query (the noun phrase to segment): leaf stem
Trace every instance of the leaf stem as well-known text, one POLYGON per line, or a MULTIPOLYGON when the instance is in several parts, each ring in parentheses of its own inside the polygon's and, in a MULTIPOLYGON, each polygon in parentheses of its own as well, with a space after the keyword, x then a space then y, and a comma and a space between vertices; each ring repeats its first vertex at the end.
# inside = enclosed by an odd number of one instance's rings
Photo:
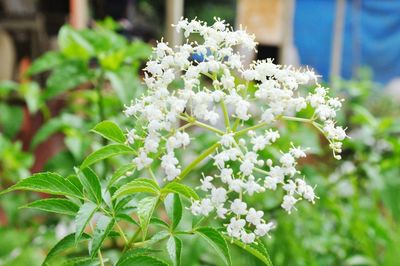
POLYGON ((102 255, 100 250, 98 250, 98 255, 100 263, 101 266, 104 266, 104 263, 102 255))

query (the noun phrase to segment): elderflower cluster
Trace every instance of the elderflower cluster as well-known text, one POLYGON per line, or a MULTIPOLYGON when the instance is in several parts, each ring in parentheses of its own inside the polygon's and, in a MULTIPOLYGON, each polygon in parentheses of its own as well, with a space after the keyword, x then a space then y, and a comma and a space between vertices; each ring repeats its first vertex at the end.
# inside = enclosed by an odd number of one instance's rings
POLYGON ((163 42, 159 42, 155 48, 152 60, 147 63, 144 81, 148 89, 146 95, 126 106, 125 115, 136 117, 143 125, 143 133, 139 136, 135 130, 128 132, 128 142, 139 146, 137 158, 132 159, 138 170, 150 167, 155 160, 160 160, 166 181, 181 180, 195 165, 184 165, 176 156, 177 150, 187 148, 194 139, 189 136, 191 127, 197 126, 210 131, 217 139, 216 143, 204 151, 194 162, 211 159, 215 168, 214 174, 201 177, 198 188, 205 195, 202 199, 192 202, 190 209, 194 215, 208 216, 215 213, 218 218, 226 221, 226 232, 230 237, 239 239, 245 243, 253 243, 257 237, 268 235, 274 224, 265 220, 263 211, 257 210, 246 203, 245 199, 256 194, 282 189, 285 193, 281 207, 290 214, 295 208, 295 204, 303 199, 313 203, 317 197, 312 186, 308 185, 296 168, 299 159, 306 157, 306 150, 294 145, 277 158, 267 159, 259 154, 268 149, 281 137, 277 127, 277 120, 291 120, 310 124, 325 135, 336 158, 340 160, 341 142, 346 136, 344 129, 335 125, 336 112, 341 106, 341 100, 328 96, 328 89, 319 85, 315 73, 309 69, 297 70, 289 66, 280 66, 269 60, 254 61, 250 66, 243 66, 242 61, 243 57, 238 51, 238 46, 255 50, 256 44, 253 36, 240 29, 235 31, 218 18, 211 27, 202 21, 182 19, 175 25, 177 32, 182 32, 187 39, 186 43, 173 49, 163 42), (308 107, 314 108, 314 115, 310 118, 297 117, 298 112, 308 107), (300 85, 310 85, 315 88, 308 95, 302 96, 299 89, 300 85), (203 60, 192 60, 193 55, 201 56, 203 60), (198 42, 188 40, 194 34, 198 42))

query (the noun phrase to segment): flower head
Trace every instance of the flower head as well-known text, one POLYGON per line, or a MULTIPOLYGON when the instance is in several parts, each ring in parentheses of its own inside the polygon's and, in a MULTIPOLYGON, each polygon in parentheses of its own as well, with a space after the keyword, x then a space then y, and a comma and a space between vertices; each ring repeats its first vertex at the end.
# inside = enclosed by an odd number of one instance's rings
POLYGON ((195 126, 209 131, 215 139, 215 144, 204 151, 194 163, 199 163, 205 159, 211 159, 214 169, 207 176, 199 177, 199 190, 204 196, 198 200, 193 201, 190 209, 194 215, 202 215, 207 216, 214 212, 218 218, 231 221, 226 225, 226 232, 229 236, 250 244, 258 237, 266 235, 276 226, 272 223, 264 220, 264 212, 247 205, 246 198, 261 193, 269 193, 281 186, 285 192, 281 206, 289 213, 296 209, 295 204, 302 199, 313 202, 318 198, 313 189, 304 179, 296 178, 299 173, 297 160, 306 156, 306 149, 293 146, 276 158, 264 158, 262 152, 279 143, 280 134, 277 120, 290 120, 304 122, 314 126, 325 135, 336 158, 340 158, 342 141, 347 137, 344 128, 336 125, 335 116, 341 105, 341 100, 329 97, 329 90, 318 84, 316 74, 308 69, 296 69, 292 67, 275 64, 271 59, 254 61, 248 66, 242 63, 243 56, 239 47, 254 50, 256 45, 255 37, 240 29, 235 31, 222 20, 218 19, 209 27, 204 21, 181 19, 175 26, 177 31, 183 33, 187 39, 191 34, 198 34, 202 41, 196 42, 188 41, 180 46, 171 49, 166 42, 159 42, 154 49, 153 58, 146 64, 144 81, 148 89, 145 95, 125 108, 125 115, 141 120, 143 131, 128 131, 128 142, 140 146, 137 155, 133 160, 138 170, 149 167, 157 160, 161 160, 161 168, 167 182, 181 180, 195 165, 184 165, 183 159, 178 159, 177 154, 191 148, 192 142, 197 142, 196 137, 188 135, 197 132, 189 130, 195 126), (312 108, 314 112, 311 118, 298 117, 298 112, 306 108, 312 108), (302 95, 302 85, 313 85, 313 90, 306 95, 302 95), (193 55, 201 59, 193 60, 193 55), (255 85, 248 89, 250 83, 255 85))

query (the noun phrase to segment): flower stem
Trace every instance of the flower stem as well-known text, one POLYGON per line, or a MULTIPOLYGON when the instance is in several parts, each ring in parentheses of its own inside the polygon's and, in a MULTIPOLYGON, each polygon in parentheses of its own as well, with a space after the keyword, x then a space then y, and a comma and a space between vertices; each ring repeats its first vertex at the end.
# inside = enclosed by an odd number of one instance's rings
POLYGON ((300 122, 311 123, 312 121, 312 119, 304 118, 295 117, 285 116, 280 117, 285 120, 292 121, 296 121, 300 122))
POLYGON ((265 122, 249 127, 245 128, 239 131, 235 132, 235 137, 240 136, 246 133, 251 130, 255 130, 262 127, 266 126, 269 124, 266 122, 265 122))
POLYGON ((202 153, 185 168, 181 173, 178 178, 181 180, 193 169, 202 161, 207 157, 213 153, 220 145, 220 144, 221 143, 217 142, 215 143, 202 153))
POLYGON ((228 111, 225 103, 223 102, 225 101, 221 101, 221 107, 224 115, 225 125, 227 130, 231 130, 230 125, 230 123, 228 111))
POLYGON ((198 121, 193 118, 188 118, 181 116, 179 116, 180 119, 188 122, 203 128, 207 129, 216 133, 220 135, 224 135, 224 132, 216 128, 204 123, 198 121))

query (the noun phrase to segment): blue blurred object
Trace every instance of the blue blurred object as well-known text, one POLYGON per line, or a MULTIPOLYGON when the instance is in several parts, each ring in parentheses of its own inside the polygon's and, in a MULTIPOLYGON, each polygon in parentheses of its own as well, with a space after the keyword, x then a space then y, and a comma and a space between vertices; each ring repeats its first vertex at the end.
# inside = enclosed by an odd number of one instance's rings
MULTIPOLYGON (((342 77, 348 79, 356 76, 358 69, 366 66, 372 70, 374 81, 385 83, 396 77, 400 77, 400 0, 346 0, 346 7, 341 70, 342 77)), ((310 65, 326 79, 329 78, 331 59, 333 25, 335 16, 336 0, 296 0, 294 34, 295 44, 298 50, 301 64, 310 65)))

